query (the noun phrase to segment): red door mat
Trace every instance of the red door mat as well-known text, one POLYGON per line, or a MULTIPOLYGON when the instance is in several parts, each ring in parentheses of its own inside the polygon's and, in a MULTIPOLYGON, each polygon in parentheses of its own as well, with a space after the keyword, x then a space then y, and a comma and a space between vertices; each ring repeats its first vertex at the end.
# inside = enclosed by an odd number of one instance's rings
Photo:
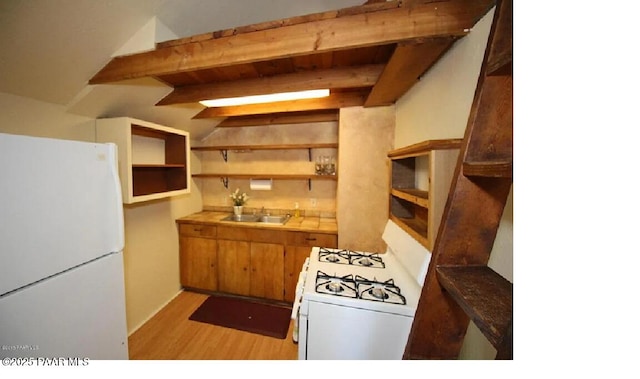
POLYGON ((271 304, 263 303, 246 299, 224 296, 212 295, 188 318, 191 320, 250 332, 281 339, 285 339, 290 325, 291 308, 283 305, 271 304))

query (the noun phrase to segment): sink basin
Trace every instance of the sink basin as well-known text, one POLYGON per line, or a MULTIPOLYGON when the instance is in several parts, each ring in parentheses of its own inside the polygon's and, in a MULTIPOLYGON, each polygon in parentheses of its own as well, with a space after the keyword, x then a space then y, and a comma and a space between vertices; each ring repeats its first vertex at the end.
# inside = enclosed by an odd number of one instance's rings
POLYGON ((236 215, 232 214, 222 219, 222 221, 226 221, 245 222, 258 222, 259 220, 259 216, 257 215, 244 214, 240 215, 236 215))
POLYGON ((266 223, 284 224, 289 220, 290 216, 274 216, 264 215, 259 217, 259 222, 266 223))
POLYGON ((288 215, 282 216, 260 215, 245 214, 239 215, 234 215, 232 214, 222 219, 221 221, 246 222, 256 222, 268 224, 285 224, 289 220, 290 216, 288 215))

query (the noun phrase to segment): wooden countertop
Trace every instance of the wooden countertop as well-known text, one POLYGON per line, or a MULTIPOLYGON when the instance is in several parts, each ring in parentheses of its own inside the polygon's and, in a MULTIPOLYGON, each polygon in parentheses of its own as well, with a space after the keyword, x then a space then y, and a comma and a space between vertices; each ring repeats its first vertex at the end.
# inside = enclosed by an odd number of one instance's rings
POLYGON ((287 223, 283 225, 277 224, 269 224, 257 222, 245 222, 223 221, 221 220, 231 214, 229 212, 207 211, 202 211, 177 219, 177 223, 199 224, 222 225, 241 227, 246 227, 266 229, 273 229, 289 231, 301 231, 331 234, 338 234, 337 223, 335 218, 316 217, 291 217, 287 223))

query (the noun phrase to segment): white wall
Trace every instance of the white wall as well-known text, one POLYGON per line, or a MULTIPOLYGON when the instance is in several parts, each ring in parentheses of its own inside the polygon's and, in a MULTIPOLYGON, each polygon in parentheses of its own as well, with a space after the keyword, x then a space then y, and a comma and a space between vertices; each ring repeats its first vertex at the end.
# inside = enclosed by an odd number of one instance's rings
MULTIPOLYGON (((202 209, 201 195, 192 182, 192 193, 188 195, 125 207, 125 247, 124 251, 125 271, 125 284, 128 328, 131 333, 180 291, 178 257, 178 235, 174 220, 178 218, 202 209)), ((65 107, 0 92, 0 132, 5 133, 94 142, 95 138, 94 119, 66 113, 65 107)), ((192 163, 199 164, 192 153, 192 163)))
MULTIPOLYGON (((479 75, 493 16, 492 10, 475 25, 469 35, 458 41, 450 51, 406 94, 396 104, 395 149, 425 140, 455 138, 463 138, 479 75)), ((503 215, 489 263, 494 270, 513 282, 513 214, 512 195, 510 195, 503 215)), ((471 321, 460 355, 460 359, 494 359, 496 351, 471 321)))

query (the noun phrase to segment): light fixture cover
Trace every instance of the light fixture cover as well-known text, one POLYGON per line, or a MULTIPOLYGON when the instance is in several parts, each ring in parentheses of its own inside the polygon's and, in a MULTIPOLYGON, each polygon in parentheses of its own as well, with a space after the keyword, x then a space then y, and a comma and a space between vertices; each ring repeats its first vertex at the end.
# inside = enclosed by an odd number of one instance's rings
POLYGON ((330 89, 321 89, 319 90, 314 90, 291 92, 278 93, 262 95, 257 95, 240 97, 216 99, 212 100, 205 100, 199 102, 206 107, 217 107, 241 105, 265 103, 293 100, 318 98, 330 96, 330 89))

